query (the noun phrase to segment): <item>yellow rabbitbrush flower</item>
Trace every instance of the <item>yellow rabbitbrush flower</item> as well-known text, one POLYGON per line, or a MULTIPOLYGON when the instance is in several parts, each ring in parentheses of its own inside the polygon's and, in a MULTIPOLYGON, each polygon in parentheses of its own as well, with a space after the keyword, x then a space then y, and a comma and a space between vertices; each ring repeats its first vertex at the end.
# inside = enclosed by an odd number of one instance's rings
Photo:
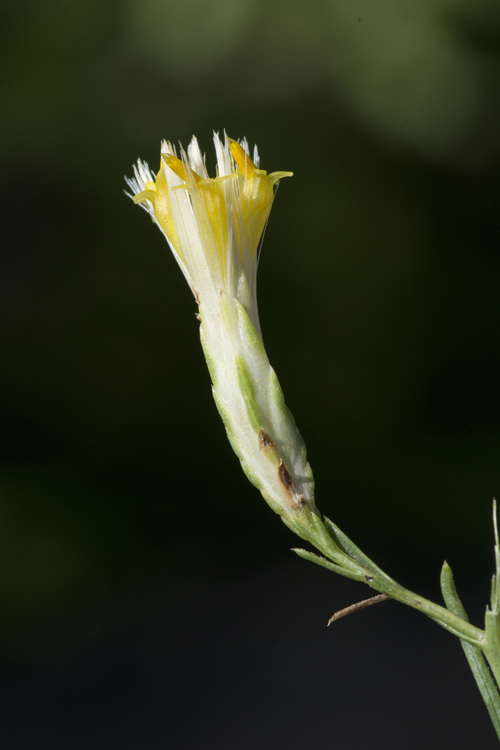
POLYGON ((155 177, 143 161, 134 166, 135 178, 127 180, 133 201, 146 209, 164 234, 198 302, 201 338, 213 384, 213 394, 231 443, 248 477, 260 490, 273 509, 289 518, 306 507, 315 513, 314 484, 303 441, 285 404, 282 392, 263 346, 256 299, 256 276, 260 244, 279 180, 292 174, 287 172, 268 173, 260 169, 257 148, 251 160, 246 139, 239 143, 226 137, 224 143, 214 134, 218 176, 210 179, 196 137, 192 139, 186 153, 181 147, 179 159, 170 142, 162 141, 160 170, 155 177))

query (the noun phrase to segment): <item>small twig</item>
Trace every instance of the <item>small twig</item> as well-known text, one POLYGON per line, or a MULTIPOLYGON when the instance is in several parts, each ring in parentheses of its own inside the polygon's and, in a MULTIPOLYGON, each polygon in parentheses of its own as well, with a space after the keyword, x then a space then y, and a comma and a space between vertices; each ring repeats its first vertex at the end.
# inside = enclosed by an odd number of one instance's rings
POLYGON ((328 626, 335 621, 345 616, 383 601, 390 599, 391 597, 385 594, 381 594, 361 601, 343 609, 335 613, 330 619, 327 624, 328 626))

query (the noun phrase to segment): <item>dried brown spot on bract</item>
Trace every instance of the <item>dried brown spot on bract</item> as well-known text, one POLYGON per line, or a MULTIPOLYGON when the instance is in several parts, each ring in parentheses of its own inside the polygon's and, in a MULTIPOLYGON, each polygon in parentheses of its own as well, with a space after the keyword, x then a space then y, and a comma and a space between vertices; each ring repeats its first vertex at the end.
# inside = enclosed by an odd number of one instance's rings
POLYGON ((199 306, 200 304, 200 298, 199 293, 197 289, 193 287, 193 292, 195 296, 196 300, 198 304, 199 306))
POLYGON ((292 492, 293 490, 293 480, 287 468, 282 459, 281 460, 278 469, 279 478, 281 482, 287 491, 292 492))
POLYGON ((305 501, 302 495, 297 493, 292 476, 281 458, 278 468, 278 476, 281 483, 286 491, 288 501, 293 510, 297 510, 305 505, 305 501))
POLYGON ((195 313, 195 318, 196 316, 197 320, 201 322, 202 320, 201 315, 199 313, 195 313))
POLYGON ((259 445, 261 449, 262 450, 266 450, 271 446, 273 446, 273 442, 267 433, 261 427, 259 434, 259 445))

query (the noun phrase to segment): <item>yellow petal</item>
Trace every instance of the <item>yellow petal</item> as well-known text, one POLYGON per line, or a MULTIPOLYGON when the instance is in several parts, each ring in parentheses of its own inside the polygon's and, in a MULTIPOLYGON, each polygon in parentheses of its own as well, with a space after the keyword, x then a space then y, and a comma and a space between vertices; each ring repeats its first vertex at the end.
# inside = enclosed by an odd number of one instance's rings
MULTIPOLYGON (((171 154, 162 154, 162 158, 170 169, 178 176, 187 183, 189 182, 189 177, 184 162, 175 156, 171 154)), ((197 183, 203 178, 192 170, 190 170, 190 174, 194 177, 195 182, 197 183)))
POLYGON ((165 174, 165 170, 162 166, 156 177, 156 182, 154 194, 154 198, 152 201, 156 220, 163 230, 177 253, 182 258, 176 230, 171 201, 165 174))
POLYGON ((147 180, 145 184, 145 189, 141 192, 134 196, 132 198, 135 204, 138 204, 146 201, 147 200, 153 201, 156 194, 156 185, 151 180, 147 180))
POLYGON ((229 137, 227 140, 235 163, 243 174, 254 172, 257 168, 252 160, 242 147, 242 146, 229 137))

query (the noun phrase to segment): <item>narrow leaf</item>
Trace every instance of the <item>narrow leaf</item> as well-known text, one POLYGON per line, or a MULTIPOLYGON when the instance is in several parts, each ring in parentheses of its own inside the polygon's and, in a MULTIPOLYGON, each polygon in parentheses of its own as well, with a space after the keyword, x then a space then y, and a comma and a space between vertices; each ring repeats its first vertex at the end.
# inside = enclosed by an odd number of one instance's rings
MULTIPOLYGON (((499 738, 500 738, 500 695, 481 651, 478 647, 461 640, 462 647, 487 709, 491 720, 499 738)), ((452 570, 445 560, 441 573, 441 588, 446 607, 454 614, 469 622, 468 616, 456 591, 452 570)))

